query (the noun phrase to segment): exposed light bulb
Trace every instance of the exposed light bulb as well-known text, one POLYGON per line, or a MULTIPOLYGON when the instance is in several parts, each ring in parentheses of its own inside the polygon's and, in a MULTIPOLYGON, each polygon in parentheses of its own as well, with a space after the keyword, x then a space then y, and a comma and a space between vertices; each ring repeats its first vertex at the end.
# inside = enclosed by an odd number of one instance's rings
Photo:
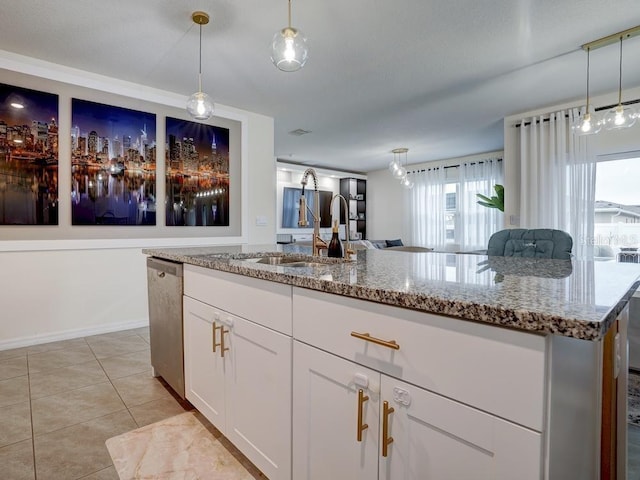
POLYGON ((290 62, 294 61, 295 55, 294 40, 292 36, 290 35, 285 37, 285 49, 284 53, 285 61, 290 62))
POLYGON ((23 109, 24 107, 24 105, 20 103, 14 102, 10 104, 11 106, 12 107, 18 109, 23 109))
POLYGON ((197 102, 197 106, 196 108, 197 112, 200 116, 204 115, 204 114, 206 110, 205 109, 204 101, 200 98, 197 102))
POLYGON ((622 126, 625 122, 624 112, 622 107, 623 106, 619 105, 616 107, 616 111, 614 120, 614 124, 617 126, 622 126))
POLYGON ((584 133, 590 132, 592 128, 591 119, 591 115, 587 113, 584 117, 581 127, 581 131, 584 133))

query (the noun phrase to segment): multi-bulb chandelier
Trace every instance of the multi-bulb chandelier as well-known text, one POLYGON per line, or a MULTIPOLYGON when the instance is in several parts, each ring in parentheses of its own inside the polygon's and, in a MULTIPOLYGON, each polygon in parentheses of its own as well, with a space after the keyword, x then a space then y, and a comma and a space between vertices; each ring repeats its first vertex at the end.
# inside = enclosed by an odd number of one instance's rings
POLYGON ((406 188, 409 189, 413 188, 414 184, 408 177, 407 166, 407 156, 408 148, 401 147, 403 148, 397 148, 392 150, 394 157, 389 166, 389 170, 394 178, 400 180, 401 185, 406 188), (404 157, 404 167, 403 164, 403 155, 404 157))
POLYGON ((631 28, 585 44, 581 47, 587 52, 586 96, 586 105, 571 127, 574 134, 580 136, 597 134, 603 128, 607 130, 618 130, 634 126, 640 114, 637 110, 630 105, 623 105, 622 100, 622 55, 623 51, 622 46, 623 40, 640 35, 640 26, 631 28), (619 42, 619 62, 618 103, 603 114, 599 114, 590 103, 589 90, 590 62, 590 52, 595 49, 609 45, 619 42))

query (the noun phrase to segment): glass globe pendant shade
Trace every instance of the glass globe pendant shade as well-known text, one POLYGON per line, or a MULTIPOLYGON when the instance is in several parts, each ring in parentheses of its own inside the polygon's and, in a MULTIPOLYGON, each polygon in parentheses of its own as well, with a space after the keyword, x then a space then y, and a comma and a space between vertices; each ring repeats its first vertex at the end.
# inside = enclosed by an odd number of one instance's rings
POLYGON ((401 166, 399 162, 395 159, 390 162, 388 167, 390 172, 392 173, 396 170, 401 166))
POLYGON ((635 124, 637 117, 636 113, 633 107, 619 104, 617 106, 611 109, 605 114, 603 122, 605 130, 617 130, 631 127, 635 124))
POLYGON ((201 120, 207 120, 212 116, 214 109, 214 104, 210 97, 205 93, 199 91, 190 96, 187 102, 187 106, 186 107, 188 112, 194 119, 201 120))
POLYGON ((279 70, 287 72, 293 72, 302 68, 306 63, 308 56, 308 50, 307 41, 304 35, 300 30, 290 27, 286 27, 274 35, 271 50, 271 59, 273 63, 279 70))
POLYGON ((393 178, 400 180, 404 179, 406 176, 407 172, 405 168, 400 166, 395 170, 392 173, 393 178))
POLYGON ((401 185, 407 189, 411 189, 414 187, 414 183, 407 177, 409 176, 405 176, 401 181, 401 185))
POLYGON ((601 130, 603 122, 591 108, 591 111, 587 111, 580 114, 574 121, 571 127, 574 134, 578 136, 584 136, 596 134, 601 130))

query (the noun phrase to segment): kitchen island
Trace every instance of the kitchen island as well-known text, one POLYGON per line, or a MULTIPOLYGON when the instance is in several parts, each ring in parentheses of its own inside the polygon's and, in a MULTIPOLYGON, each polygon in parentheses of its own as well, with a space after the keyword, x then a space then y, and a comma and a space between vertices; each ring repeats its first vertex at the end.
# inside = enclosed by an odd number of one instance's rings
POLYGON ((618 344, 616 361, 615 341, 624 342, 627 301, 638 285, 639 266, 606 262, 554 260, 360 250, 354 262, 306 258, 292 246, 276 248, 245 246, 143 250, 146 254, 185 264, 185 364, 188 399, 228 436, 269 478, 532 478, 600 478, 601 472, 622 472, 624 463, 624 423, 620 417, 626 380, 623 342, 618 344), (260 263, 267 257, 284 255, 298 265, 260 263))

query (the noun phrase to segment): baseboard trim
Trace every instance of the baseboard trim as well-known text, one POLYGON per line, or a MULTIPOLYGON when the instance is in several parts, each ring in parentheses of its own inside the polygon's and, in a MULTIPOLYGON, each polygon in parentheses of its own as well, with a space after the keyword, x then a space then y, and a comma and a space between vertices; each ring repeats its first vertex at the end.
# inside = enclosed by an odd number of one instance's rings
POLYGON ((148 318, 118 323, 112 323, 86 328, 66 330, 58 332, 49 333, 7 340, 0 340, 0 351, 58 341, 113 332, 123 330, 138 328, 148 326, 148 318))

